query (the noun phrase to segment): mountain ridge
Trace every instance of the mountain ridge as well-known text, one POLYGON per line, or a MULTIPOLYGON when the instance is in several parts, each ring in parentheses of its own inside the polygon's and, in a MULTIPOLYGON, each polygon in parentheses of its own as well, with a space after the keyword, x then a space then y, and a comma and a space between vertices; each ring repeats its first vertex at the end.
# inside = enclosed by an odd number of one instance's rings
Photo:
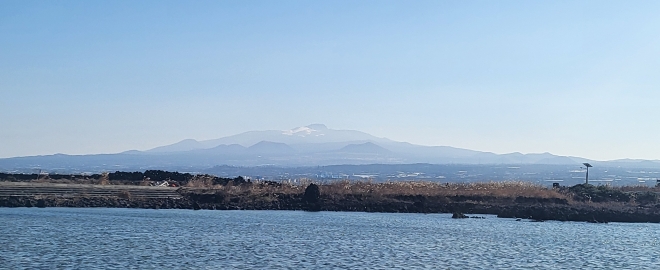
MULTIPOLYGON (((210 167, 220 165, 245 166, 311 166, 365 164, 406 164, 419 163, 442 164, 538 164, 580 166, 582 162, 605 163, 576 157, 554 155, 548 152, 523 154, 518 152, 502 154, 445 146, 426 146, 390 140, 354 130, 333 130, 322 124, 313 124, 288 130, 275 130, 251 131, 216 139, 200 141, 188 139, 172 144, 157 147, 144 151, 131 150, 116 154, 78 155, 54 155, 0 159, 0 169, 11 170, 17 167, 92 168, 110 169, 115 168, 173 168, 210 167)), ((659 161, 623 159, 614 161, 607 161, 607 164, 627 167, 640 165, 660 167, 659 161)))
POLYGON ((307 126, 299 127, 288 130, 273 130, 249 131, 216 139, 199 141, 192 139, 186 139, 173 144, 162 146, 147 150, 144 152, 173 152, 211 148, 220 145, 238 144, 247 147, 251 146, 262 141, 266 141, 284 143, 289 145, 294 144, 325 143, 334 143, 348 141, 359 141, 392 142, 391 140, 384 138, 380 138, 360 131, 350 130, 338 130, 330 129, 326 126, 322 124, 312 124, 307 126))

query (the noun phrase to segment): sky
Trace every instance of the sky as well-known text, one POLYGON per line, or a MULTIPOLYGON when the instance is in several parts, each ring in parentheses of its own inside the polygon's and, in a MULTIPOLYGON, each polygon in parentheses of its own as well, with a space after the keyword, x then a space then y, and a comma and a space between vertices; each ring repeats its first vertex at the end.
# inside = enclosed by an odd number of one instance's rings
POLYGON ((549 153, 605 160, 628 158, 660 160, 660 75, 660 1, 239 1, 56 1, 0 0, 0 158, 60 153, 71 154, 115 153, 133 149, 144 150, 190 138, 200 140, 218 138, 252 130, 284 130, 320 122, 333 129, 361 130, 376 136, 423 145, 443 145, 497 153, 549 153))

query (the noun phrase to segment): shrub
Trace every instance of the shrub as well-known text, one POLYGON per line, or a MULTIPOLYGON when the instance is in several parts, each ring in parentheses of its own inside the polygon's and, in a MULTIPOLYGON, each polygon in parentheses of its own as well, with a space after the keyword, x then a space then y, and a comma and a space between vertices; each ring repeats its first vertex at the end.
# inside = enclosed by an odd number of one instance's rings
POLYGON ((596 186, 588 184, 579 184, 568 188, 569 192, 572 193, 573 198, 578 201, 603 202, 609 202, 613 201, 618 202, 629 202, 631 198, 631 195, 620 190, 606 186, 596 186))
POLYGON ((646 192, 640 193, 636 193, 635 196, 635 200, 637 203, 644 204, 649 204, 657 202, 658 198, 658 197, 657 193, 648 191, 646 192))

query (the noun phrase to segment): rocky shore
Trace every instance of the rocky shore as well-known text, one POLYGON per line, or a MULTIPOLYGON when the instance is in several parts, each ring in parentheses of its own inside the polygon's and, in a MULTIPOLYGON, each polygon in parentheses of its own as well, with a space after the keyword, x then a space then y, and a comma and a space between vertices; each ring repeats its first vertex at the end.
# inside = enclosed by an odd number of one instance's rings
POLYGON ((0 207, 106 207, 163 209, 255 210, 351 211, 406 213, 449 213, 470 214, 491 214, 503 218, 518 218, 539 221, 551 220, 566 221, 577 221, 601 223, 612 222, 660 222, 660 205, 654 191, 636 192, 625 192, 590 186, 579 186, 557 190, 548 189, 547 193, 529 192, 531 196, 512 196, 495 192, 488 193, 473 191, 471 195, 458 192, 443 194, 439 192, 413 192, 401 189, 400 194, 369 189, 362 192, 342 189, 367 187, 348 184, 344 187, 311 184, 294 188, 281 186, 273 183, 262 183, 243 186, 204 188, 184 188, 172 189, 179 195, 165 197, 133 196, 127 191, 115 195, 93 196, 82 194, 65 196, 49 194, 21 195, 0 195, 0 207), (554 197, 547 194, 560 194, 554 197))

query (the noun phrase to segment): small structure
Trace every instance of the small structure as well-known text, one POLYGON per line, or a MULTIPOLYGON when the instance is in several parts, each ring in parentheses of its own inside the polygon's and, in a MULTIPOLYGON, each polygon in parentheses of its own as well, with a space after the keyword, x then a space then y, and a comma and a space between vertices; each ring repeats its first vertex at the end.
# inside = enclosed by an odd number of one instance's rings
POLYGON ((592 164, 587 163, 583 163, 583 164, 586 168, 586 173, 585 184, 588 184, 589 168, 594 166, 590 165, 592 164))

